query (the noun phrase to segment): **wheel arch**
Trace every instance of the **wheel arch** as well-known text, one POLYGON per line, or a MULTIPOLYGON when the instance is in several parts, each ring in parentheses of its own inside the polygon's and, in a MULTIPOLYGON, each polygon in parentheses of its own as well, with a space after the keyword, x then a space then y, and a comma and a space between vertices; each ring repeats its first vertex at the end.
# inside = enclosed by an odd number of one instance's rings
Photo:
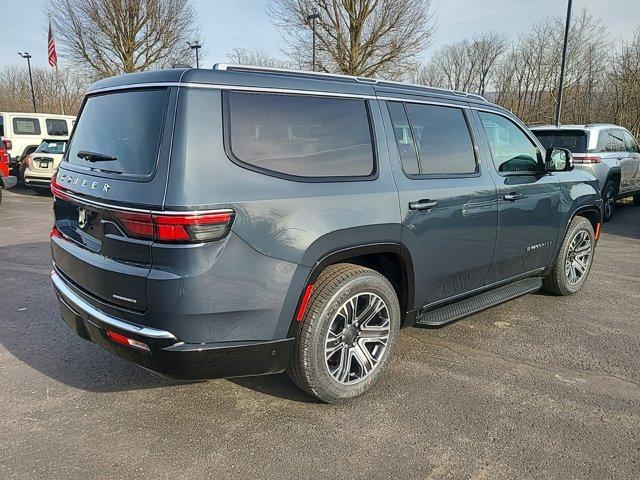
POLYGON ((618 188, 620 187, 621 179, 621 169, 619 166, 615 166, 610 168, 608 172, 604 182, 600 189, 601 193, 604 193, 604 189, 608 180, 614 180, 618 182, 618 188))

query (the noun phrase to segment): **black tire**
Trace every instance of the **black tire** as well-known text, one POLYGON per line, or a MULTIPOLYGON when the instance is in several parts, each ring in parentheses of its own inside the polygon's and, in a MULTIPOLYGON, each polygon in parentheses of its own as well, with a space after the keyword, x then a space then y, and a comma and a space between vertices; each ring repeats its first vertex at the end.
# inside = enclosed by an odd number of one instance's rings
MULTIPOLYGON (((302 389, 326 403, 342 403, 362 394, 371 388, 384 373, 394 353, 401 321, 401 312, 396 292, 388 280, 377 271, 353 264, 337 264, 328 267, 320 276, 315 284, 306 312, 296 336, 294 351, 287 370, 289 377, 302 389), (378 360, 368 373, 360 367, 361 363, 352 364, 353 358, 351 352, 360 348, 361 337, 346 339, 347 327, 337 333, 333 330, 342 317, 347 324, 347 319, 339 313, 349 300, 357 297, 358 306, 361 298, 365 302, 361 308, 365 308, 367 298, 377 297, 387 305, 383 315, 388 334, 385 347, 381 347, 380 356, 378 360), (340 336, 341 340, 336 342, 339 365, 333 372, 346 372, 347 382, 342 382, 330 373, 329 365, 332 360, 327 358, 325 350, 331 330, 333 335, 340 336), (343 362, 349 368, 339 368, 343 365, 342 356, 345 351, 348 361, 343 362)), ((358 322, 353 329, 358 333, 358 322)), ((366 330, 360 325, 360 331, 366 330)), ((371 356, 375 355, 375 347, 371 356)), ((360 309, 360 315, 365 312, 360 309)))
POLYGON ((612 217, 614 212, 618 194, 619 188, 618 182, 613 179, 608 179, 606 182, 602 192, 602 196, 604 203, 603 221, 608 222, 612 217))
POLYGON ((633 202, 635 206, 640 206, 640 194, 637 194, 633 196, 633 202))
POLYGON ((584 284, 589 274, 592 265, 595 246, 595 237, 592 225, 590 221, 583 217, 577 216, 571 222, 565 236, 555 263, 551 271, 543 281, 543 285, 545 290, 556 295, 570 295, 577 292, 584 284), (583 238, 588 237, 588 241, 590 248, 590 253, 584 271, 576 282, 572 282, 566 270, 567 262, 571 261, 572 256, 575 257, 575 252, 571 251, 572 244, 579 234, 583 238))

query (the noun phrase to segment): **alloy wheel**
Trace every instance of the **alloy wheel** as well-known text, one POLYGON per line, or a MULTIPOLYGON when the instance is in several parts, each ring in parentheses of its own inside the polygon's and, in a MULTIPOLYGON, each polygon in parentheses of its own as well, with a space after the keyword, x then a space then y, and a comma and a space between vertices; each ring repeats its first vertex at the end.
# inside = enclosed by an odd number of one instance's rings
POLYGON ((365 292, 351 297, 340 307, 331 322, 325 343, 325 363, 328 370, 333 379, 342 384, 352 384, 360 381, 372 373, 384 356, 389 338, 390 330, 390 321, 388 307, 382 298, 375 293, 365 292))
POLYGON ((567 279, 571 285, 575 285, 579 283, 584 279, 590 264, 592 251, 592 242, 589 233, 585 230, 579 230, 574 236, 571 241, 568 248, 565 263, 565 272, 567 279))

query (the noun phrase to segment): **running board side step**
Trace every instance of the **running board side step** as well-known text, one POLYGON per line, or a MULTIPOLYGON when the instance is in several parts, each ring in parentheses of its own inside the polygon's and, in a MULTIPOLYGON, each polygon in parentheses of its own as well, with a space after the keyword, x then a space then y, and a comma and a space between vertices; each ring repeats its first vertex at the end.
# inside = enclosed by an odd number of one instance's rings
POLYGON ((415 325, 420 326, 441 326, 451 322, 486 309, 500 304, 507 301, 538 290, 542 287, 542 280, 539 276, 521 280, 471 297, 454 303, 425 312, 419 315, 415 325))

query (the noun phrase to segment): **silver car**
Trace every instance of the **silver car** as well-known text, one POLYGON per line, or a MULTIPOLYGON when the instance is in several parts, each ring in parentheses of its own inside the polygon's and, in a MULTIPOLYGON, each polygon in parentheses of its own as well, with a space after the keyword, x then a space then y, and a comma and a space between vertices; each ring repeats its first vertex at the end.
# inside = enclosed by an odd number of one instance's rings
POLYGON ((633 196, 635 205, 640 205, 640 149, 637 142, 631 133, 622 127, 611 124, 588 124, 586 125, 568 125, 556 126, 548 125, 531 127, 532 131, 546 148, 553 147, 567 148, 573 153, 575 167, 590 170, 599 179, 602 196, 605 202, 604 218, 606 222, 612 217, 617 199, 633 196))

